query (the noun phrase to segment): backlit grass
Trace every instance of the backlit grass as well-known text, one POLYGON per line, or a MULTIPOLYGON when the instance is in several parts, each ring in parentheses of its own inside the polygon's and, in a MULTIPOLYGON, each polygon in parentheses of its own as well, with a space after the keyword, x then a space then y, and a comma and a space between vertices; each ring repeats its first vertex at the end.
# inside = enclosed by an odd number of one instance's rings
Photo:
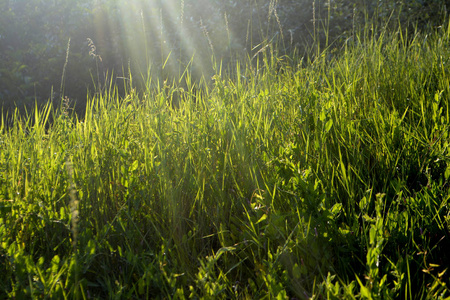
POLYGON ((0 292, 4 297, 29 298, 200 298, 395 299, 449 298, 449 197, 450 158, 449 151, 450 27, 442 27, 435 32, 408 36, 400 31, 371 35, 368 30, 350 40, 341 48, 327 48, 311 62, 296 56, 277 56, 276 45, 271 45, 250 60, 235 64, 233 72, 224 72, 219 64, 214 77, 193 85, 185 73, 183 87, 166 82, 163 87, 148 81, 147 93, 141 95, 134 91, 131 84, 125 99, 120 99, 112 86, 101 95, 91 98, 83 120, 73 120, 67 106, 56 108, 49 105, 29 118, 16 116, 12 128, 0 125, 0 292))

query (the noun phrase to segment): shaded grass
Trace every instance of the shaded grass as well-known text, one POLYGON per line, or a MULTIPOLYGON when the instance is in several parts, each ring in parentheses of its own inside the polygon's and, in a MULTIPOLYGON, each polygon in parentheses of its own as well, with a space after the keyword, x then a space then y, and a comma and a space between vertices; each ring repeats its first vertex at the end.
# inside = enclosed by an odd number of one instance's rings
POLYGON ((449 80, 447 64, 450 28, 446 27, 426 36, 417 34, 407 39, 402 32, 383 32, 375 37, 366 31, 332 55, 330 47, 307 64, 298 57, 277 56, 276 47, 271 45, 247 63, 236 63, 236 70, 227 75, 218 64, 212 86, 204 82, 194 85, 186 72, 184 87, 148 83, 147 93, 139 97, 130 86, 126 99, 119 99, 114 86, 90 100, 83 120, 72 121, 64 107, 55 109, 50 105, 34 114, 34 121, 17 116, 12 129, 2 126, 0 140, 0 188, 1 292, 8 297, 93 298, 287 298, 448 298, 448 285, 449 183, 449 80), (45 129, 50 114, 54 120, 52 127, 45 129))

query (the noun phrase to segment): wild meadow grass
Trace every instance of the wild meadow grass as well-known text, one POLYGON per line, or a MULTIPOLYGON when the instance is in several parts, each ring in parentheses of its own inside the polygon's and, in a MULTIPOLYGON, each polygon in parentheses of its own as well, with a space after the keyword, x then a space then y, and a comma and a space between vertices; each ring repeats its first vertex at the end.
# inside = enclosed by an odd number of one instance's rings
POLYGON ((270 44, 254 58, 235 63, 233 72, 225 72, 218 63, 214 78, 193 84, 187 71, 183 85, 148 80, 147 93, 139 94, 130 86, 124 100, 119 97, 114 86, 90 99, 83 119, 76 119, 66 104, 56 107, 49 105, 27 117, 15 116, 14 125, 8 129, 3 121, 0 130, 0 295, 10 298, 79 298, 144 299, 148 298, 265 299, 445 299, 449 297, 449 197, 450 157, 449 153, 450 29, 448 25, 427 34, 367 30, 347 41, 342 48, 329 47, 311 60, 297 56, 278 56, 276 45, 270 44))

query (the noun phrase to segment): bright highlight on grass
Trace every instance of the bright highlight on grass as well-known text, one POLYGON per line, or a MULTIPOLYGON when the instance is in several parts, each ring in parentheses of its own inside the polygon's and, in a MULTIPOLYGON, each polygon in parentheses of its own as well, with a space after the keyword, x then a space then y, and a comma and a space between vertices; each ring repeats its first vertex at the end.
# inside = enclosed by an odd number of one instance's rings
POLYGON ((204 79, 195 84, 188 69, 182 70, 184 85, 149 83, 144 94, 139 94, 130 85, 125 99, 118 97, 114 86, 90 99, 83 120, 70 116, 65 106, 56 108, 48 105, 31 118, 16 116, 12 128, 0 127, 0 294, 12 299, 45 297, 61 299, 114 297, 128 299, 171 298, 242 299, 445 299, 449 298, 448 255, 450 221, 449 198, 450 159, 449 60, 450 25, 446 24, 429 35, 408 33, 367 27, 338 49, 327 48, 308 59, 294 55, 280 57, 277 44, 267 43, 265 50, 226 69, 217 63, 212 82, 204 79))

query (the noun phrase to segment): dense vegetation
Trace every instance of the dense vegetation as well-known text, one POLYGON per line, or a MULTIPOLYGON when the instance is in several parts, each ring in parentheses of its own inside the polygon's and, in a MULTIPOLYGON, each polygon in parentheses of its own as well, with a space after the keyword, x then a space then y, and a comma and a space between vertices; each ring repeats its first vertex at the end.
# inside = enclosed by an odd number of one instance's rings
MULTIPOLYGON (((284 40, 266 40, 249 55, 221 60, 210 54, 212 78, 197 76, 187 63, 176 77, 154 78, 152 71, 136 79, 130 71, 125 84, 104 86, 89 97, 82 116, 75 115, 68 98, 61 97, 24 115, 16 111, 11 125, 3 117, 0 126, 0 298, 124 298, 190 298, 405 299, 449 299, 449 292, 450 168, 450 75, 450 22, 411 31, 398 15, 381 24, 376 18, 362 26, 353 23, 347 39, 332 44, 315 23, 312 36, 314 41, 302 56, 298 50, 287 51, 284 40)), ((162 62, 157 74, 165 74, 170 62, 162 62)), ((61 79, 70 82, 70 74, 61 79)))

